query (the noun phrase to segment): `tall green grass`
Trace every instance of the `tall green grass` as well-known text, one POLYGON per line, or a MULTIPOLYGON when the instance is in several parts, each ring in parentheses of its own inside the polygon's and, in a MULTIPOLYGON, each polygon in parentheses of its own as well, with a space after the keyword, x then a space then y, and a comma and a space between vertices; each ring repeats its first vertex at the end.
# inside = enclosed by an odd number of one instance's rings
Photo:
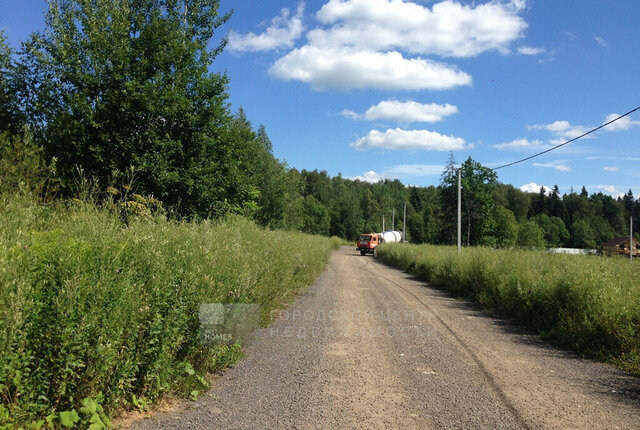
POLYGON ((323 268, 331 251, 341 244, 340 240, 289 232, 263 230, 250 221, 233 216, 218 222, 173 222, 151 217, 129 219, 126 226, 119 215, 81 202, 43 207, 17 197, 0 197, 0 427, 12 428, 26 424, 58 426, 78 412, 81 419, 105 422, 109 411, 128 405, 143 406, 169 391, 194 395, 207 386, 203 374, 235 361, 241 352, 237 346, 204 347, 198 339, 198 311, 200 303, 259 303, 265 323, 272 310, 285 306, 300 288, 311 283, 323 268))
POLYGON ((640 262, 631 262, 625 258, 552 254, 541 251, 515 250, 496 250, 484 248, 465 248, 459 257, 454 247, 419 245, 386 244, 378 248, 378 254, 382 261, 411 273, 435 286, 446 290, 455 295, 471 299, 500 314, 526 323, 540 332, 545 339, 589 357, 611 362, 636 374, 640 374, 640 262))

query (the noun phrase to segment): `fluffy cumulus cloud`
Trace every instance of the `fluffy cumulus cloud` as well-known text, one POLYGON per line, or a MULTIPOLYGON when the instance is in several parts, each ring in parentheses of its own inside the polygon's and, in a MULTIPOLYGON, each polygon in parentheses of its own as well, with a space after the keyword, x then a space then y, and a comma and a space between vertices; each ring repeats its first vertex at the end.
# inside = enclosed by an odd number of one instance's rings
POLYGON ((466 57, 475 56, 486 51, 494 50, 507 53, 511 43, 521 37, 528 24, 518 15, 525 7, 525 0, 514 0, 506 2, 493 1, 482 4, 465 5, 458 1, 446 0, 435 3, 431 8, 414 2, 399 0, 330 0, 316 14, 317 20, 326 25, 331 25, 328 29, 316 29, 308 33, 309 43, 315 46, 349 46, 365 50, 400 50, 415 54, 432 54, 451 57, 466 57))
MULTIPOLYGON (((347 90, 365 88, 392 90, 443 90, 472 84, 472 77, 452 65, 433 60, 427 56, 454 57, 472 57, 488 51, 509 52, 511 44, 522 37, 528 25, 520 15, 526 4, 525 0, 489 1, 482 4, 464 4, 457 0, 442 0, 430 6, 405 0, 328 0, 315 15, 319 25, 307 33, 307 43, 293 50, 275 62, 270 71, 272 76, 285 80, 297 80, 307 83, 317 90, 347 90)), ((524 48, 529 53, 538 48, 524 48)))
POLYGON ((526 184, 519 187, 520 190, 524 192, 535 193, 539 193, 542 186, 544 186, 545 189, 548 195, 552 190, 552 188, 546 185, 539 185, 534 182, 530 183, 526 184))
POLYGON ((413 101, 405 101, 387 100, 370 107, 365 113, 359 114, 349 110, 342 111, 341 115, 354 119, 363 119, 371 121, 380 120, 390 120, 402 123, 425 122, 433 123, 441 121, 446 117, 454 114, 458 112, 458 107, 448 104, 424 104, 413 101))
POLYGON ((283 8, 280 15, 272 19, 270 26, 263 33, 257 34, 252 32, 245 34, 240 34, 232 31, 229 35, 228 50, 239 52, 252 51, 266 51, 281 48, 292 48, 296 40, 300 38, 304 29, 303 19, 304 4, 300 3, 297 8, 295 15, 291 16, 290 9, 283 8))
POLYGON ((530 140, 525 138, 521 138, 512 141, 499 144, 493 145, 494 148, 503 149, 528 149, 532 148, 539 149, 543 148, 545 145, 543 141, 537 140, 530 140))
POLYGON ((566 139, 572 139, 581 135, 588 131, 588 128, 583 126, 570 124, 568 121, 563 120, 559 120, 549 124, 542 124, 527 126, 528 129, 533 130, 544 130, 548 131, 552 133, 559 138, 566 139))
POLYGON ((571 167, 566 164, 564 160, 560 161, 557 161, 545 163, 533 163, 533 165, 537 167, 550 168, 563 172, 568 172, 572 171, 571 167))
MULTIPOLYGON (((618 119, 614 122, 606 126, 604 129, 609 131, 613 131, 628 130, 634 125, 640 124, 640 121, 632 121, 630 117, 627 116, 622 118, 618 119)), ((621 115, 613 112, 612 114, 607 115, 603 123, 607 123, 614 120, 621 115)))
POLYGON ((315 90, 347 90, 359 88, 375 88, 393 90, 405 90, 446 89, 464 85, 470 85, 472 80, 470 76, 453 66, 427 59, 417 58, 405 58, 400 52, 387 52, 361 51, 345 48, 322 48, 306 45, 293 51, 276 61, 270 70, 271 75, 284 80, 298 80, 310 84, 315 90))
POLYGON ((398 128, 394 129, 389 129, 384 132, 376 130, 371 130, 368 135, 358 139, 350 145, 354 148, 362 150, 373 148, 378 148, 392 150, 415 150, 438 151, 453 151, 465 149, 468 147, 464 139, 458 137, 443 135, 439 133, 427 130, 405 130, 398 128))

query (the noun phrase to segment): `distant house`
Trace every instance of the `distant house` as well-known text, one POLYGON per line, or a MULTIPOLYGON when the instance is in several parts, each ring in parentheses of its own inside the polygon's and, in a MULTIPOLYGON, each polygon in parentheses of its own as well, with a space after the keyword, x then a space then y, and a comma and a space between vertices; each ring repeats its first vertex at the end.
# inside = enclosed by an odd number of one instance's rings
MULTIPOLYGON (((630 246, 629 248, 630 241, 630 237, 618 237, 612 239, 608 241, 603 244, 603 252, 610 255, 617 255, 617 254, 629 256, 630 254, 630 246)), ((637 239, 633 238, 633 252, 634 256, 640 256, 640 243, 637 239)))

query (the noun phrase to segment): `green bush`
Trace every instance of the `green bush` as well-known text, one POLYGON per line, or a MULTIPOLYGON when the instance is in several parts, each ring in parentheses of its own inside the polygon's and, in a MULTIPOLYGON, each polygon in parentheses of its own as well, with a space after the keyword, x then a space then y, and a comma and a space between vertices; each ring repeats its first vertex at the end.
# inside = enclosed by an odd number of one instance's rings
POLYGON ((640 264, 616 257, 603 257, 549 254, 542 251, 512 250, 496 250, 485 248, 465 248, 459 257, 454 247, 423 245, 384 244, 378 248, 378 255, 384 262, 412 273, 435 286, 449 291, 453 294, 479 302, 485 307, 505 316, 524 322, 536 329, 548 340, 587 356, 611 362, 640 375, 640 264))
MULTIPOLYGON (((168 391, 194 396, 207 386, 202 374, 233 362, 242 354, 236 346, 205 347, 200 344, 198 310, 201 303, 257 303, 261 305, 263 323, 267 322, 272 310, 285 306, 302 286, 308 285, 323 268, 331 251, 342 243, 338 240, 296 233, 264 230, 244 218, 231 217, 215 222, 173 222, 157 216, 129 217, 126 225, 117 211, 108 211, 77 201, 65 208, 60 204, 40 206, 16 197, 0 197, 0 403, 0 428, 27 424, 33 421, 69 419, 88 400, 99 402, 106 412, 125 406, 141 407, 168 391)), ((79 419, 90 419, 80 413, 79 419)))
POLYGON ((13 194, 17 193, 28 194, 47 200, 57 191, 58 182, 55 176, 56 170, 55 160, 48 164, 44 158, 42 148, 35 143, 31 134, 25 130, 22 134, 12 135, 7 132, 0 132, 0 194, 13 194))

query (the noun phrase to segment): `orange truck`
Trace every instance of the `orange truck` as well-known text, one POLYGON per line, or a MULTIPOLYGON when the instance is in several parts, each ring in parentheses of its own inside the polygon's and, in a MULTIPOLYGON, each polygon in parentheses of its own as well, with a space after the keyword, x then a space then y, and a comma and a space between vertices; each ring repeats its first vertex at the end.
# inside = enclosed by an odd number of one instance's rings
POLYGON ((361 234, 358 239, 356 243, 356 251, 360 251, 360 254, 364 256, 368 253, 374 253, 375 248, 381 243, 381 236, 376 233, 372 233, 368 234, 361 234))

